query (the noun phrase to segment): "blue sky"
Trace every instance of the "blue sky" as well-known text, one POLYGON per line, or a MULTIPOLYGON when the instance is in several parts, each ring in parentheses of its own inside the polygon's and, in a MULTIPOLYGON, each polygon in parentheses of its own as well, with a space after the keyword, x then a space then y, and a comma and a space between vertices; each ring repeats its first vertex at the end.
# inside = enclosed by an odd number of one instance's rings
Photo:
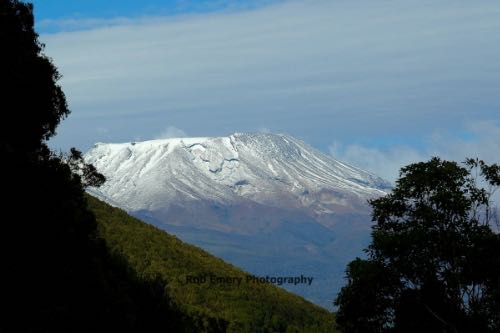
POLYGON ((263 1, 55 1, 34 1, 37 26, 48 55, 52 57, 63 75, 61 82, 73 113, 59 128, 59 133, 50 143, 55 148, 67 149, 73 145, 85 151, 96 142, 120 142, 174 136, 223 136, 234 132, 259 131, 284 132, 298 137, 320 150, 393 180, 401 166, 436 155, 461 161, 468 156, 478 156, 492 162, 500 161, 500 2, 493 1, 363 0, 355 2, 343 0, 263 1))
POLYGON ((73 0, 67 1, 35 0, 31 2, 35 5, 35 14, 38 20, 51 19, 57 19, 81 17, 100 17, 133 16, 144 14, 153 14, 156 8, 166 8, 171 9, 175 8, 175 2, 171 1, 133 1, 111 0, 104 1, 96 0, 73 0))
POLYGON ((247 8, 254 8, 258 5, 262 5, 267 2, 261 1, 246 1, 242 0, 224 1, 163 0, 143 0, 139 1, 135 0, 70 0, 66 1, 44 0, 34 0, 30 1, 35 5, 36 15, 39 20, 84 17, 89 17, 112 18, 121 16, 132 17, 150 15, 172 15, 189 12, 205 12, 230 8, 232 7, 247 8))
MULTIPOLYGON (((48 0, 31 0, 35 7, 35 14, 37 18, 39 31, 43 33, 51 33, 63 31, 76 31, 83 27, 88 28, 85 24, 81 25, 86 19, 97 19, 101 20, 123 18, 135 18, 151 16, 157 16, 172 17, 181 15, 209 13, 214 12, 244 10, 256 9, 274 3, 278 3, 283 0, 165 0, 108 0, 104 1, 100 0, 70 0, 66 1, 48 0), (80 25, 76 25, 76 20, 81 20, 80 25)), ((100 21, 100 25, 106 25, 106 21, 100 21)))

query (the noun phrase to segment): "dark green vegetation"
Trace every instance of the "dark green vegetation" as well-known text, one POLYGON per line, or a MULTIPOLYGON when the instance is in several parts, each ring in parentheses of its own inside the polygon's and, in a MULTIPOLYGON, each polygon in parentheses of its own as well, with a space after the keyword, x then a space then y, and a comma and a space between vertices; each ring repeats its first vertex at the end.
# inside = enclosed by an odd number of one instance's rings
POLYGON ((140 279, 122 262, 108 253, 103 241, 97 237, 95 218, 87 207, 83 185, 99 185, 104 179, 93 167, 83 163, 80 152, 73 150, 67 155, 54 154, 45 143, 53 135, 59 122, 69 114, 64 94, 56 82, 60 76, 50 59, 42 54, 43 47, 33 29, 34 23, 32 6, 18 1, 0 0, 0 102, 2 114, 2 127, 0 145, 2 184, 2 215, 1 250, 2 271, 0 332, 93 332, 107 330, 143 331, 157 327, 178 331, 190 322, 165 297, 163 289, 153 281, 147 282, 140 279))
POLYGON ((97 218, 99 236, 103 238, 112 254, 123 258, 137 276, 146 281, 157 281, 161 286, 165 286, 173 302, 200 326, 217 323, 219 327, 227 325, 227 332, 333 332, 334 320, 332 314, 300 298, 270 284, 245 283, 247 274, 198 248, 187 244, 159 229, 133 218, 121 210, 110 206, 90 196, 89 205, 97 218), (186 283, 188 276, 209 276, 210 274, 219 277, 240 277, 244 279, 241 285, 204 282, 200 284, 186 283))
POLYGON ((33 6, 14 0, 0 0, 0 101, 3 128, 0 132, 0 171, 2 175, 2 209, 1 256, 2 268, 0 332, 120 332, 124 331, 209 332, 284 332, 303 331, 320 332, 333 325, 331 314, 272 286, 236 289, 212 288, 208 286, 182 286, 176 278, 199 272, 213 272, 218 275, 243 273, 195 248, 185 245, 173 238, 85 195, 85 186, 99 186, 105 180, 92 166, 84 163, 80 152, 74 149, 68 154, 55 154, 47 146, 46 141, 53 136, 60 121, 69 114, 64 94, 57 82, 60 76, 52 62, 42 53, 43 47, 34 31, 33 6), (88 199, 99 216, 99 225, 88 205, 88 199))
POLYGON ((499 223, 490 201, 492 192, 500 185, 500 166, 487 164, 478 160, 468 159, 463 165, 434 158, 429 161, 410 165, 404 168, 393 192, 387 196, 371 201, 374 222, 371 245, 367 249, 369 260, 356 259, 347 266, 348 283, 340 292, 335 302, 339 307, 336 320, 344 332, 500 332, 500 235, 491 229, 499 223))

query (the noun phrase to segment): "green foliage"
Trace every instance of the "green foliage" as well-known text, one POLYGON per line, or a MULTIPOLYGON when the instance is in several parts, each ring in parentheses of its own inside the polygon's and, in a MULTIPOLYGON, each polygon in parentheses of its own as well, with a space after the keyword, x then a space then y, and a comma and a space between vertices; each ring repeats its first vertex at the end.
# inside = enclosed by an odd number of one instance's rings
POLYGON ((357 259, 349 264, 347 271, 348 283, 340 292, 335 302, 338 307, 337 322, 344 332, 492 332, 500 329, 500 300, 499 296, 500 278, 500 236, 492 231, 491 224, 494 216, 491 206, 490 197, 496 186, 500 185, 500 169, 498 165, 488 165, 481 161, 469 159, 461 166, 454 162, 433 158, 427 162, 417 163, 404 167, 393 191, 386 196, 371 201, 374 224, 372 235, 372 242, 367 251, 369 256, 368 260, 357 259), (482 181, 486 188, 479 186, 482 181))
POLYGON ((124 259, 135 273, 146 281, 153 279, 161 281, 174 303, 185 313, 203 323, 203 327, 207 331, 247 332, 333 332, 334 318, 332 314, 302 299, 270 284, 261 284, 245 283, 246 273, 196 247, 184 243, 177 238, 132 217, 120 210, 103 203, 92 197, 88 197, 89 204, 97 219, 99 236, 104 239, 111 253, 124 259), (218 276, 242 277, 243 281, 241 286, 206 282, 201 284, 187 283, 186 276, 211 275, 218 276))
POLYGON ((0 104, 3 118, 0 145, 2 184, 2 221, 0 258, 2 263, 3 281, 0 285, 1 319, 0 332, 89 332, 112 331, 151 331, 158 328, 178 332, 196 332, 197 328, 190 320, 171 304, 165 290, 154 280, 143 281, 120 258, 109 254, 101 239, 97 238, 95 216, 88 210, 83 186, 100 184, 104 179, 94 168, 83 163, 78 151, 72 150, 68 158, 56 155, 47 148, 46 141, 52 136, 61 119, 69 114, 64 95, 57 83, 60 76, 52 62, 43 53, 34 29, 33 6, 14 0, 0 0, 0 88, 0 104))
POLYGON ((11 159, 1 166, 1 171, 10 174, 3 183, 8 194, 2 202, 2 210, 7 218, 2 221, 2 247, 1 256, 5 274, 1 289, 2 316, 0 331, 39 332, 93 332, 106 330, 147 331, 157 327, 182 332, 184 327, 189 327, 191 321, 172 305, 162 286, 155 280, 146 281, 132 271, 121 258, 110 254, 102 241, 96 236, 96 220, 88 209, 79 177, 75 177, 68 166, 54 155, 38 155, 37 160, 11 159))

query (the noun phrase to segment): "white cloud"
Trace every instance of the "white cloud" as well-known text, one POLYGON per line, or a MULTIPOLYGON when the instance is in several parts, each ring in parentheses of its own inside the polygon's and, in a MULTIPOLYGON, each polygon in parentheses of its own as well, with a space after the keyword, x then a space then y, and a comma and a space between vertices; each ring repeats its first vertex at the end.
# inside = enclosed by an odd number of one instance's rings
POLYGON ((155 139, 160 139, 179 138, 185 137, 187 136, 185 132, 182 130, 173 126, 169 126, 157 136, 156 135, 155 139))
POLYGON ((342 160, 366 170, 374 173, 379 176, 392 182, 398 177, 400 168, 405 165, 427 159, 426 154, 418 151, 412 147, 406 146, 398 146, 387 149, 372 148, 356 144, 341 145, 338 141, 330 146, 330 154, 337 159, 342 160))
POLYGON ((101 134, 105 134, 109 133, 109 129, 104 127, 97 127, 96 129, 97 133, 101 134))
POLYGON ((399 175, 400 168, 411 163, 428 160, 431 156, 438 156, 445 159, 461 162, 469 157, 482 159, 488 163, 500 163, 500 127, 493 122, 470 122, 465 133, 460 137, 449 133, 437 132, 427 138, 425 147, 419 149, 406 145, 392 146, 386 149, 375 148, 357 144, 343 144, 335 141, 330 147, 330 153, 334 157, 365 169, 394 182, 399 175))
POLYGON ((124 25, 129 25, 139 21, 139 23, 141 19, 132 19, 124 17, 119 17, 110 19, 98 18, 75 18, 53 19, 44 19, 37 23, 37 27, 43 30, 48 29, 48 30, 63 31, 74 31, 88 29, 104 28, 108 28, 113 26, 124 25))
MULTIPOLYGON (((126 141, 135 136, 148 137, 163 130, 161 124, 173 123, 196 136, 226 135, 232 132, 246 132, 261 128, 269 128, 303 137, 322 150, 335 140, 346 143, 386 137, 389 133, 392 138, 429 137, 438 127, 452 133, 461 130, 469 120, 499 120, 500 96, 500 4, 497 0, 461 1, 448 0, 368 1, 290 1, 253 10, 186 16, 178 18, 160 17, 107 22, 88 22, 101 27, 92 30, 43 35, 40 39, 47 45, 46 53, 53 58, 63 76, 62 84, 74 114, 62 125, 52 143, 55 147, 76 146, 90 147, 97 139, 86 130, 98 126, 108 128, 111 141, 126 141)), ((400 155, 394 147, 394 159, 400 155)))

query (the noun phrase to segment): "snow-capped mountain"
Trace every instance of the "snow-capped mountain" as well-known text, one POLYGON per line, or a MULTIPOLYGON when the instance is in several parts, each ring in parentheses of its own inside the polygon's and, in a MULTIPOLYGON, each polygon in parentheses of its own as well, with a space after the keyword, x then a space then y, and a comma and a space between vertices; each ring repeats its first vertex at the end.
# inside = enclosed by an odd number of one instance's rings
POLYGON ((107 177, 108 181, 100 190, 106 196, 131 210, 153 210, 162 209, 169 204, 200 200, 207 200, 223 204, 238 203, 243 199, 273 206, 283 205, 296 207, 318 205, 318 213, 330 212, 327 208, 321 212, 321 208, 330 205, 353 205, 345 197, 364 199, 382 195, 391 185, 375 175, 329 157, 300 141, 287 135, 265 134, 234 134, 227 137, 213 138, 190 138, 157 140, 116 144, 107 144, 99 143, 86 154, 86 159, 107 177), (329 200, 324 201, 327 192, 331 194, 329 200), (323 194, 321 198, 314 195, 323 194))
MULTIPOLYGON (((318 276, 317 281, 323 281, 322 289, 330 286, 333 294, 339 286, 346 262, 356 255, 362 255, 361 249, 368 239, 370 222, 367 199, 384 195, 391 185, 375 175, 329 157, 301 141, 288 135, 266 134, 237 134, 226 137, 169 139, 113 144, 97 143, 84 157, 107 177, 107 181, 95 194, 112 204, 120 206, 132 213, 255 273, 293 273, 305 267, 318 276), (334 268, 324 268, 330 264, 334 268)), ((327 290, 309 290, 295 290, 320 304, 325 305, 326 300, 316 298, 327 290)))

